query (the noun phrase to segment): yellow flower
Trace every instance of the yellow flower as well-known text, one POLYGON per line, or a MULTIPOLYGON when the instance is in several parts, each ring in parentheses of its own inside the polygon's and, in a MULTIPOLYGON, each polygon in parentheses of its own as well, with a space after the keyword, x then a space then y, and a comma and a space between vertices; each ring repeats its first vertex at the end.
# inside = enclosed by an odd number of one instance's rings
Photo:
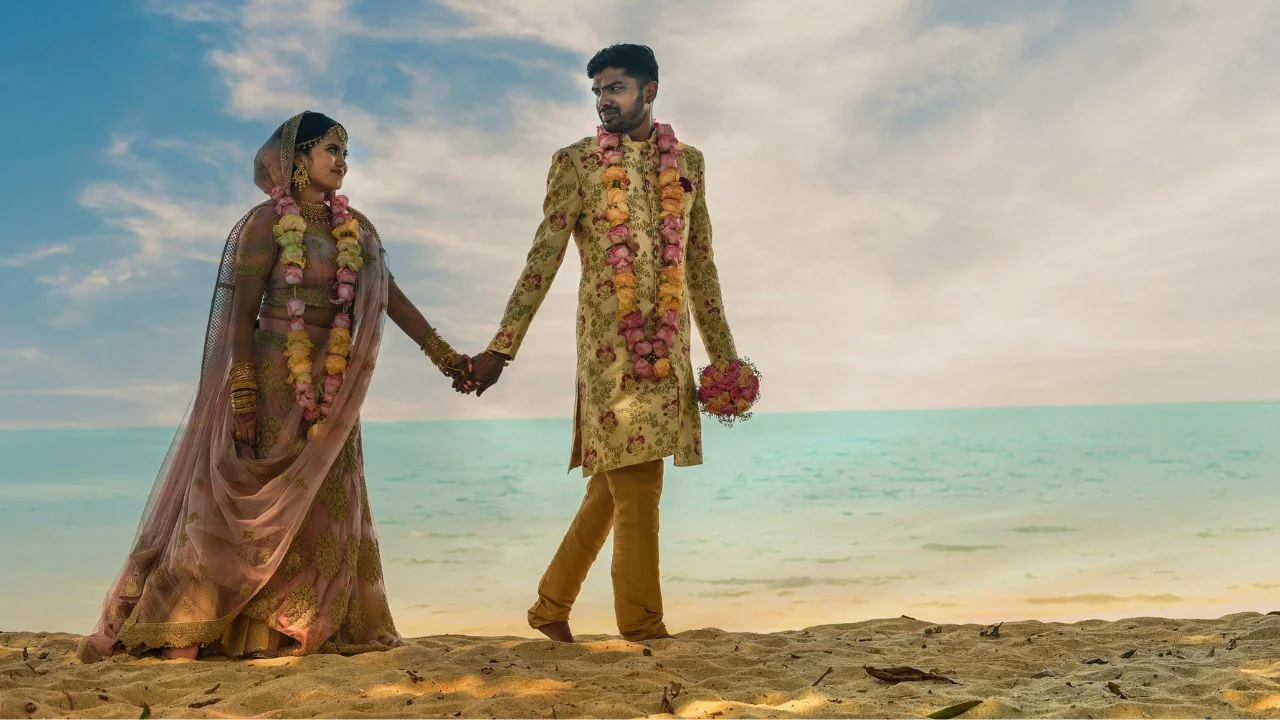
POLYGON ((629 214, 626 205, 611 207, 606 211, 606 217, 609 222, 614 225, 625 223, 629 218, 629 214))
POLYGON ((331 354, 326 357, 325 368, 326 372, 331 375, 342 375, 348 370, 348 363, 346 358, 340 355, 331 354))
POLYGON ((295 360, 289 363, 290 371, 296 375, 300 375, 309 372, 312 364, 306 360, 295 360))
POLYGON ((680 177, 678 168, 672 167, 665 169, 659 176, 658 181, 659 187, 665 187, 673 184, 679 186, 679 181, 680 177))
POLYGON ((620 288, 624 287, 635 288, 637 280, 635 274, 629 271, 623 273, 617 274, 614 279, 615 287, 620 288))
POLYGON ((312 384, 313 380, 311 371, 295 374, 296 382, 306 384, 312 384))
POLYGON ((616 290, 616 294, 620 303, 626 303, 630 306, 634 306, 636 301, 636 291, 634 287, 618 287, 616 290))
POLYGON ((635 311, 639 308, 634 299, 629 300, 619 297, 619 312, 621 315, 625 315, 635 311))
POLYGON ((664 283, 659 286, 659 295, 660 299, 671 299, 678 300, 682 297, 683 291, 682 286, 664 283))
POLYGON ((670 359, 664 357, 656 360, 653 367, 654 373, 658 378, 665 378, 670 375, 672 369, 670 359))
POLYGON ((355 239, 359 237, 360 227, 358 221, 354 218, 351 219, 341 224, 333 229, 333 234, 335 238, 340 239, 348 238, 355 239))
POLYGON ((298 215, 289 214, 280 218, 273 228, 274 234, 279 237, 291 232, 295 232, 300 233, 305 230, 306 225, 304 220, 298 215))
POLYGON ((308 440, 314 440, 322 438, 327 434, 328 428, 328 424, 322 420, 312 425, 308 430, 308 440))
POLYGON ((612 182, 627 183, 628 179, 625 168, 618 166, 611 166, 602 173, 602 182, 607 186, 612 182))
POLYGON ((667 266, 661 270, 663 281, 669 284, 677 286, 682 285, 683 281, 683 268, 680 266, 667 266))
MULTIPOLYGON (((301 231, 291 229, 277 235, 277 242, 281 247, 302 246, 303 235, 301 231)), ((297 216, 288 216, 292 218, 297 216)))
POLYGON ((618 188, 610 188, 607 193, 607 201, 609 205, 618 206, 626 204, 627 198, 625 190, 618 188))

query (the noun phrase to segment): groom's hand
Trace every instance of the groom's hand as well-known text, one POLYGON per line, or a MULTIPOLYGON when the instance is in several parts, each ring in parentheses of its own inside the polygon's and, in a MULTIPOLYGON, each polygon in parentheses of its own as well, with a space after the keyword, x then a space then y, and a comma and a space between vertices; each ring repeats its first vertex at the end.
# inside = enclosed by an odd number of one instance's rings
POLYGON ((452 378, 454 390, 468 395, 474 388, 474 383, 471 379, 474 363, 471 357, 464 355, 457 355, 454 361, 443 369, 446 375, 452 378))
MULTIPOLYGON (((498 381, 506 364, 505 361, 491 353, 486 352, 475 356, 472 360, 472 371, 469 378, 470 386, 476 391, 476 395, 480 396, 490 387, 498 381)), ((456 379, 454 385, 455 389, 462 391, 465 381, 461 379, 456 379)))

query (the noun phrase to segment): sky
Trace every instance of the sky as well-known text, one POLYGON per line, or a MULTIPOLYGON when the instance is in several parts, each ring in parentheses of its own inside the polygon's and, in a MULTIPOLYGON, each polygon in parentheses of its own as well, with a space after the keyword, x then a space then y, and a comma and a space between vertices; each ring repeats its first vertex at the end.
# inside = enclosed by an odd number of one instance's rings
MULTIPOLYGON (((478 352, 492 336, 539 220, 547 168, 555 150, 592 133, 596 122, 584 63, 598 48, 620 41, 650 44, 662 68, 656 115, 708 158, 708 198, 726 307, 739 350, 759 364, 766 381, 762 412, 1273 399, 1280 395, 1280 282, 1280 201, 1279 4, 1261 1, 964 3, 875 0, 684 0, 635 3, 601 0, 277 0, 261 1, 123 0, 109 3, 21 3, 8 7, 0 60, 7 170, 0 179, 7 231, 0 240, 0 428, 172 424, 181 417, 193 393, 217 257, 231 224, 262 197, 251 179, 251 154, 281 121, 306 108, 339 118, 352 136, 347 194, 380 228, 397 281, 461 351, 478 352)), ((410 341, 391 326, 363 417, 367 420, 565 416, 572 408, 576 258, 571 252, 514 365, 484 398, 456 396, 410 341)))

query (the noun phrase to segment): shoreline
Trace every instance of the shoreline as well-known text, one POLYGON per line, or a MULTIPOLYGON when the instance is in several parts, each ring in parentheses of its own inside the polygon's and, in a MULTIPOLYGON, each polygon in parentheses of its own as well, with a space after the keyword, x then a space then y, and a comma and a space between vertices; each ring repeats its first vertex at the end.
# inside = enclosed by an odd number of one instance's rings
POLYGON ((164 661, 118 656, 87 666, 74 660, 78 635, 64 633, 0 632, 0 717, 138 717, 145 704, 153 717, 646 717, 921 717, 966 700, 979 702, 959 717, 1280 717, 1280 612, 1239 612, 1211 620, 1146 617, 1066 623, 1025 620, 994 625, 940 624, 904 616, 770 633, 728 632, 712 628, 679 632, 674 639, 635 643, 608 636, 584 635, 576 646, 525 637, 441 635, 411 638, 394 650, 349 657, 326 655, 246 661, 164 661), (941 677, 892 683, 870 676, 867 668, 908 667, 941 677))

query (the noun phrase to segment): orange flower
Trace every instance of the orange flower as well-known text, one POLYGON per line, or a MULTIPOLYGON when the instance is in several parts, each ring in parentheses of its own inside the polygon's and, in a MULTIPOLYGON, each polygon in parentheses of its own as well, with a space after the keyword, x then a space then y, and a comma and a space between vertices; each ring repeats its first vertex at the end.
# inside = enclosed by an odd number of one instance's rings
POLYGON ((616 225, 624 223, 629 219, 629 214, 625 205, 621 206, 617 206, 609 207, 606 213, 606 217, 609 223, 616 225))
POLYGON ((661 195, 662 199, 671 199, 683 202, 684 189, 678 184, 668 185, 662 188, 661 195))
POLYGON ((660 187, 665 187, 669 185, 674 185, 679 186, 679 181, 680 177, 678 168, 674 167, 670 167, 660 173, 658 183, 660 187))
POLYGON ((607 200, 608 204, 614 206, 625 205, 627 197, 625 190, 618 188, 609 188, 607 195, 607 200))
POLYGON ((625 168, 616 165, 608 167, 602 174, 602 181, 607 187, 610 183, 617 182, 627 184, 628 178, 625 168))
POLYGON ((683 287, 679 285, 675 285, 667 283, 664 283, 659 286, 659 295, 660 299, 666 299, 679 300, 683 294, 683 287))
POLYGON ((670 375, 672 369, 670 360, 664 357, 656 360, 653 367, 655 376, 659 378, 664 378, 670 375))
POLYGON ((618 287, 616 291, 616 295, 620 303, 626 303, 630 306, 634 307, 636 300, 636 289, 633 287, 627 287, 618 287))
POLYGON ((682 284, 683 280, 683 271, 682 266, 665 266, 662 271, 662 277, 664 282, 669 284, 678 286, 682 284))
POLYGON ((632 288, 636 288, 636 275, 632 272, 628 271, 623 273, 617 274, 614 279, 615 286, 619 288, 627 287, 632 288))
POLYGON ((746 413, 750 408, 750 404, 744 399, 740 398, 736 400, 736 406, 739 413, 742 414, 746 413))
POLYGON ((663 212, 674 215, 679 215, 682 211, 682 204, 680 201, 669 198, 664 198, 662 201, 663 212))
POLYGON ((713 399, 706 402, 706 411, 712 414, 718 414, 722 412, 724 405, 715 399, 713 399))

